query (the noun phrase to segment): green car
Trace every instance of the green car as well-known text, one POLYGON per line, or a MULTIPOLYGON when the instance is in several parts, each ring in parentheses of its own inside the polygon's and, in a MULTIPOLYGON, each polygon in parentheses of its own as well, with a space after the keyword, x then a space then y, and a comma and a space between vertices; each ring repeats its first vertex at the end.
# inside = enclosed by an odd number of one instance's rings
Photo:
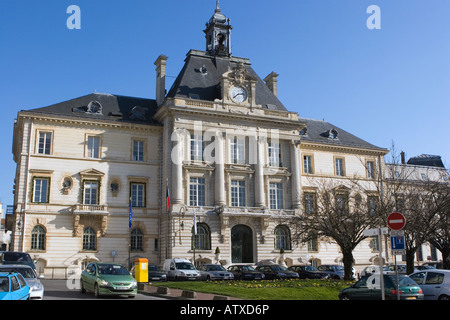
POLYGON ((131 275, 128 270, 119 264, 111 263, 105 263, 95 262, 88 265, 86 269, 82 272, 80 282, 81 288, 81 292, 84 293, 87 291, 93 292, 96 297, 103 295, 126 295, 132 298, 134 298, 137 293, 137 282, 131 275))
MULTIPOLYGON (((380 275, 379 273, 363 277, 351 287, 343 289, 339 293, 339 300, 382 300, 380 281, 381 283, 380 275)), ((416 282, 407 276, 402 275, 398 277, 399 282, 400 300, 423 300, 424 298, 423 292, 420 286, 418 286, 416 282)), ((397 292, 396 279, 395 275, 384 275, 385 293, 385 300, 397 300, 398 296, 397 292)))

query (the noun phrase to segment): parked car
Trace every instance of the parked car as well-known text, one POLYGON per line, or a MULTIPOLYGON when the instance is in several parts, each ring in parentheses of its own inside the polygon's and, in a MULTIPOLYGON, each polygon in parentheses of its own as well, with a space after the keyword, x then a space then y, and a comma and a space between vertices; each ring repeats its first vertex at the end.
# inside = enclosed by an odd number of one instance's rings
POLYGON ((200 273, 189 260, 183 259, 166 259, 163 266, 163 271, 165 271, 167 276, 167 280, 191 280, 195 281, 200 279, 200 273))
POLYGON ((132 298, 134 298, 137 293, 137 281, 134 279, 126 268, 119 264, 113 263, 105 263, 95 262, 89 264, 86 269, 82 272, 80 282, 81 288, 81 292, 84 293, 87 291, 93 292, 96 297, 103 295, 126 295, 132 298))
POLYGON ((287 269, 298 273, 299 277, 299 279, 324 279, 329 278, 329 277, 328 273, 323 272, 312 266, 302 265, 295 265, 290 267, 287 269))
POLYGON ((35 270, 31 267, 27 265, 0 265, 0 273, 20 273, 26 281, 30 288, 30 295, 29 300, 42 300, 44 295, 44 287, 40 281, 40 278, 43 278, 43 276, 38 277, 35 270))
POLYGON ((244 265, 232 265, 227 268, 227 270, 234 274, 234 279, 239 280, 261 280, 265 278, 265 277, 264 273, 255 270, 252 266, 244 265))
POLYGON ((418 271, 411 274, 410 277, 412 279, 422 288, 424 295, 425 300, 450 300, 450 270, 432 269, 418 271))
POLYGON ((298 280, 299 276, 298 273, 291 271, 284 267, 276 264, 272 264, 268 265, 261 265, 256 267, 256 271, 259 271, 265 274, 265 279, 269 280, 280 279, 286 279, 297 278, 298 280))
POLYGON ((167 276, 166 273, 157 266, 153 264, 149 264, 148 269, 148 280, 151 281, 165 281, 167 280, 167 276))
MULTIPOLYGON (((361 275, 362 277, 367 276, 371 276, 371 275, 376 273, 380 273, 380 266, 378 265, 372 265, 366 267, 362 270, 361 275)), ((394 274, 395 272, 393 269, 392 271, 388 268, 390 267, 383 266, 383 268, 382 269, 384 274, 394 274)))
POLYGON ((209 281, 212 280, 233 280, 234 278, 234 274, 226 270, 223 266, 216 264, 206 264, 201 266, 197 269, 200 271, 200 279, 209 281))
MULTIPOLYGON (((158 265, 153 264, 149 264, 148 267, 148 281, 167 281, 167 277, 166 273, 157 266, 158 265)), ((134 278, 135 276, 135 266, 133 266, 131 270, 131 273, 134 278)))
POLYGON ((415 266, 415 271, 424 270, 431 270, 431 269, 435 270, 436 268, 432 266, 428 265, 423 265, 419 266, 415 266))
POLYGON ((322 272, 327 273, 331 279, 343 279, 345 274, 344 272, 344 268, 343 266, 335 265, 320 265, 322 266, 318 266, 317 269, 322 272))
MULTIPOLYGON (((363 277, 352 286, 344 289, 339 292, 339 300, 382 300, 380 274, 378 273, 363 277)), ((398 276, 399 281, 400 299, 403 300, 424 300, 424 295, 420 286, 415 283, 410 277, 403 275, 398 276)), ((397 293, 396 276, 383 274, 385 289, 385 300, 398 300, 397 293)))
POLYGON ((0 300, 28 300, 29 296, 30 288, 25 280, 20 273, 0 273, 0 300))
POLYGON ((5 265, 8 264, 16 264, 14 265, 21 264, 28 265, 35 269, 36 269, 35 265, 29 254, 25 252, 24 252, 3 251, 1 257, 1 264, 5 265))

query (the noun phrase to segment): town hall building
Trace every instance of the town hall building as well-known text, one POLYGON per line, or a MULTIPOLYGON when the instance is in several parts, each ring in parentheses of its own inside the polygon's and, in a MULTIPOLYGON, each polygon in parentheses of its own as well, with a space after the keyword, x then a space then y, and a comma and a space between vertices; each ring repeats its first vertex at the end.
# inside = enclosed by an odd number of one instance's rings
MULTIPOLYGON (((288 264, 342 264, 338 245, 331 241, 303 244, 293 243, 289 218, 314 211, 314 178, 345 180, 358 174, 370 184, 376 183, 373 168, 385 168, 384 157, 389 151, 373 145, 325 121, 302 118, 283 104, 277 95, 277 74, 273 72, 261 78, 252 67, 251 60, 231 55, 231 23, 218 6, 205 28, 205 50, 189 50, 183 67, 171 88, 166 88, 166 65, 169 59, 163 54, 156 59, 156 99, 146 99, 99 93, 95 93, 49 106, 19 112, 14 127, 13 159, 17 163, 12 250, 28 252, 37 262, 38 270, 48 278, 68 278, 79 273, 90 261, 114 261, 128 266, 137 257, 147 258, 150 263, 160 265, 168 258, 187 258, 197 263, 254 264, 264 260, 288 264)), ((355 265, 370 265, 377 255, 367 239, 355 252, 355 265)))

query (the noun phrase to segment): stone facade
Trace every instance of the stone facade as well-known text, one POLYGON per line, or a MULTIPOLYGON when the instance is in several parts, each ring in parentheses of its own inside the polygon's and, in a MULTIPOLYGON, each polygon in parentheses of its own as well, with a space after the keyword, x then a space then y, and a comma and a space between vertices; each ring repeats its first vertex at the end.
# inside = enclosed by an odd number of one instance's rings
MULTIPOLYGON (((171 89, 166 94, 165 71, 168 58, 162 54, 155 62, 157 82, 155 100, 99 94, 92 94, 48 107, 19 112, 14 128, 13 154, 16 163, 14 228, 12 250, 29 252, 47 278, 69 278, 77 275, 86 264, 93 260, 112 261, 126 264, 141 256, 160 266, 166 258, 188 258, 198 263, 217 262, 227 265, 233 263, 255 263, 265 260, 287 264, 340 264, 342 256, 337 245, 328 239, 321 239, 316 245, 292 243, 289 218, 306 213, 304 195, 313 192, 317 181, 324 180, 343 182, 357 176, 376 191, 376 179, 368 170, 368 166, 384 172, 386 149, 374 146, 327 122, 302 118, 286 109, 277 98, 277 74, 273 72, 263 80, 253 71, 249 60, 232 56, 230 50, 231 27, 218 6, 206 29, 207 51, 191 50, 187 55, 186 64, 171 89), (170 207, 166 208, 167 194, 170 194, 170 207)), ((369 238, 355 249, 355 266, 360 267, 374 263, 379 252, 374 252, 369 238)))

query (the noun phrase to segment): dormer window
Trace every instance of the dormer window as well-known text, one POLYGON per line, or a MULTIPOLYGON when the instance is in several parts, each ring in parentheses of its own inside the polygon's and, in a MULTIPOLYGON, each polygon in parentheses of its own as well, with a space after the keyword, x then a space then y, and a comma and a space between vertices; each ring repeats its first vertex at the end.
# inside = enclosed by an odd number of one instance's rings
POLYGON ((93 101, 89 103, 87 107, 87 113, 96 114, 102 114, 102 107, 100 103, 96 101, 93 101))
POLYGON ((333 129, 331 130, 330 130, 328 135, 329 139, 336 140, 334 139, 338 139, 338 131, 334 129, 333 129))

